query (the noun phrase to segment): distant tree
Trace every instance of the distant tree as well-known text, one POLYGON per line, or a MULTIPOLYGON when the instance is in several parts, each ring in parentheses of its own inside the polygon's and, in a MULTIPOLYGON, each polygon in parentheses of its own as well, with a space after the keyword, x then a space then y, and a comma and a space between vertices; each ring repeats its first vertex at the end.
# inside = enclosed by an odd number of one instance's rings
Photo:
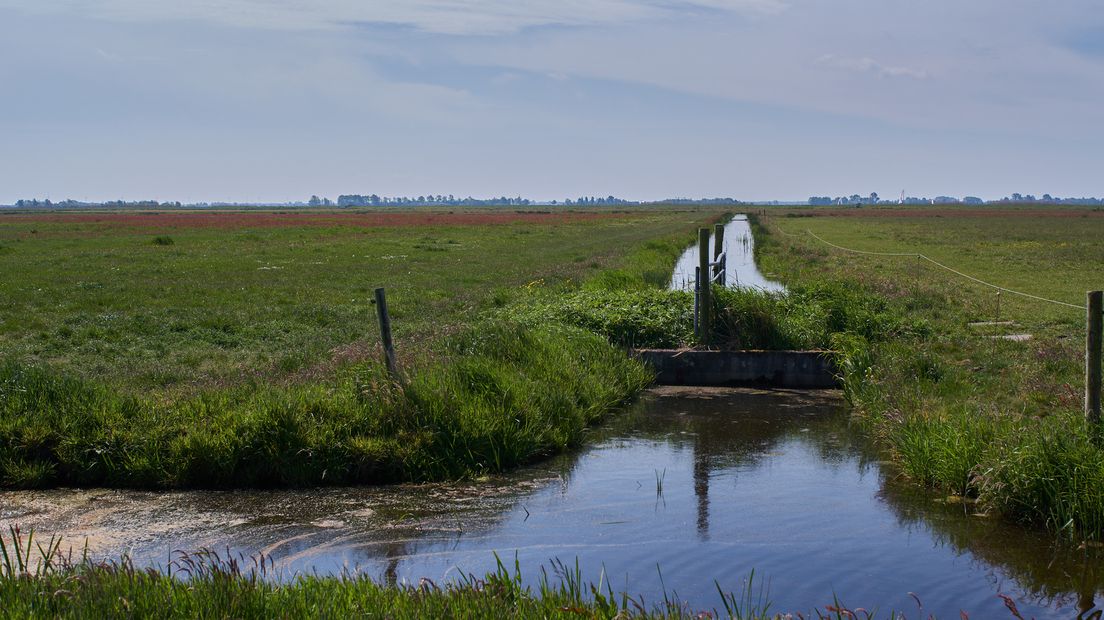
POLYGON ((312 195, 307 204, 312 207, 316 207, 321 206, 322 202, 320 198, 316 195, 312 195))
POLYGON ((879 201, 879 197, 877 193, 876 192, 872 192, 869 197, 870 203, 873 204, 877 204, 879 201))

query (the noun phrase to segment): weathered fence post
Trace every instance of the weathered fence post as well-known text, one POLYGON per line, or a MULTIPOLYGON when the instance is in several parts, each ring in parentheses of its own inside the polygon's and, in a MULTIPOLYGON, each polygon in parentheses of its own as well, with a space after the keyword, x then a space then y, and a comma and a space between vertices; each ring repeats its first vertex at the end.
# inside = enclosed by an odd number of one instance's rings
POLYGON ((1092 291, 1087 293, 1087 324, 1086 347, 1086 383, 1085 416, 1090 423, 1099 424, 1101 417, 1102 357, 1102 332, 1104 332, 1104 294, 1100 291, 1092 291))
POLYGON ((699 320, 700 330, 699 339, 701 344, 709 346, 711 339, 711 289, 709 244, 710 234, 708 228, 699 228, 699 276, 698 280, 700 284, 699 301, 699 320))
POLYGON ((375 288, 375 298, 382 343, 384 350, 386 364, 389 372, 393 378, 398 379, 399 377, 397 369, 395 352, 392 339, 390 319, 386 301, 385 288, 375 288))
POLYGON ((694 292, 694 335, 700 335, 700 302, 701 278, 700 267, 695 267, 694 292))
MULTIPOLYGON (((724 224, 714 224, 714 238, 713 261, 716 265, 712 273, 714 278, 718 278, 723 272, 723 267, 720 263, 720 257, 723 251, 724 245, 724 224)), ((723 279, 720 279, 720 284, 724 284, 723 279)))

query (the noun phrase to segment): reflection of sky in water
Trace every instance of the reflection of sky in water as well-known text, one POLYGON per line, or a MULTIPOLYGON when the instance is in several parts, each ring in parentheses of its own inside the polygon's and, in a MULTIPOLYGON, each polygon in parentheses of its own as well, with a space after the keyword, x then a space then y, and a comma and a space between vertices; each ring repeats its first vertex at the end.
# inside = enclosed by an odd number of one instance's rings
POLYGON ((833 397, 777 392, 685 391, 666 387, 595 434, 592 444, 581 451, 483 483, 289 491, 153 493, 102 491, 0 493, 0 517, 31 522, 37 515, 26 507, 71 504, 37 526, 100 536, 109 543, 97 553, 132 552, 141 563, 164 563, 172 550, 205 547, 271 555, 281 571, 331 574, 352 568, 387 581, 416 583, 423 577, 439 582, 467 573, 482 575, 496 567, 495 553, 512 571, 515 555, 530 585, 554 557, 573 567, 577 558, 585 579, 596 581, 604 574, 615 590, 641 594, 651 603, 663 600, 658 565, 667 588, 700 608, 720 607, 713 579, 734 592, 752 570, 769 588, 774 611, 805 611, 831 603, 834 594, 849 605, 916 612, 909 592, 918 592, 927 613, 953 618, 964 608, 975 618, 1009 617, 996 593, 1002 590, 1017 598, 1025 617, 1072 617, 1077 588, 1092 593, 1099 584, 1099 560, 1091 562, 1091 576, 1082 575, 1080 555, 1051 548, 1049 538, 963 514, 962 509, 935 503, 929 494, 905 494, 864 457, 833 397), (1034 573, 1047 575, 1046 591, 1060 595, 1058 602, 1029 601, 1022 582, 1034 573))
MULTIPOLYGON (((781 284, 769 280, 759 272, 754 260, 754 241, 746 216, 738 215, 725 225, 724 250, 727 254, 727 285, 762 289, 770 291, 785 291, 781 284)), ((686 250, 679 259, 673 273, 671 288, 678 290, 694 290, 695 269, 699 262, 699 251, 696 244, 686 250)), ((710 258, 713 256, 714 240, 711 234, 710 241, 710 258)))

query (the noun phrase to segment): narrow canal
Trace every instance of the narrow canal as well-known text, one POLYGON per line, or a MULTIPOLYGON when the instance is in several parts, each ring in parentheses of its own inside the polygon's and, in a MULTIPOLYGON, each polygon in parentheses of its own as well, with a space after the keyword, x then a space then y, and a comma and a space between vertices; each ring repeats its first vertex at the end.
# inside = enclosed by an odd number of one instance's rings
MULTIPOLYGON (((729 286, 755 288, 775 292, 780 292, 785 290, 781 284, 769 279, 759 271, 755 261, 754 250, 754 240, 748 219, 745 215, 737 215, 725 224, 724 246, 721 250, 726 253, 727 258, 726 281, 729 286)), ((670 288, 677 290, 694 290, 695 269, 699 263, 699 252, 696 245, 688 248, 680 257, 673 272, 670 288)), ((715 240, 710 236, 710 256, 713 256, 715 240)))

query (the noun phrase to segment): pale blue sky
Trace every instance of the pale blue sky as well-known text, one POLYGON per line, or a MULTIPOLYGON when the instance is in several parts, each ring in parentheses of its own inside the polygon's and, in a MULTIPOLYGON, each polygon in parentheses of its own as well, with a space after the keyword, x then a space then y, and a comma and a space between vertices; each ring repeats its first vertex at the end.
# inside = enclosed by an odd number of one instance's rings
POLYGON ((1094 0, 464 0, 0 0, 0 203, 29 198, 280 201, 340 193, 518 195, 544 199, 611 194, 634 199, 721 195, 749 199, 803 199, 810 195, 863 193, 1000 197, 1010 192, 1104 196, 1104 3, 1094 0))

